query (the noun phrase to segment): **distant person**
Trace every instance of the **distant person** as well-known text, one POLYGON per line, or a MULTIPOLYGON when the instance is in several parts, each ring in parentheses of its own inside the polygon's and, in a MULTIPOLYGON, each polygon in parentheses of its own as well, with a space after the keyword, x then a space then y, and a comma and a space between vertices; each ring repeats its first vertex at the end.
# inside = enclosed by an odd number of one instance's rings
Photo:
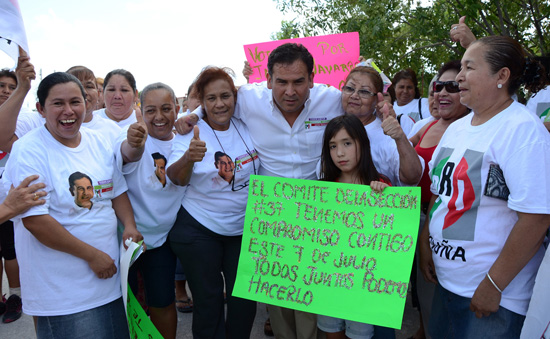
POLYGON ((408 135, 414 123, 429 116, 428 100, 421 97, 416 74, 411 68, 397 72, 392 79, 392 85, 395 91, 396 100, 394 108, 398 120, 402 126, 406 135, 408 135), (406 117, 412 119, 412 125, 411 123, 406 117))
POLYGON ((104 79, 100 77, 98 77, 97 76, 96 81, 98 88, 98 102, 97 107, 93 110, 98 110, 104 108, 105 108, 104 95, 104 88, 103 90, 104 79))
POLYGON ((139 109, 135 104, 138 99, 138 93, 134 76, 129 71, 122 69, 116 69, 107 74, 104 81, 103 88, 105 107, 104 109, 99 109, 93 113, 102 117, 110 119, 116 123, 121 128, 128 126, 137 121, 135 110, 139 109))

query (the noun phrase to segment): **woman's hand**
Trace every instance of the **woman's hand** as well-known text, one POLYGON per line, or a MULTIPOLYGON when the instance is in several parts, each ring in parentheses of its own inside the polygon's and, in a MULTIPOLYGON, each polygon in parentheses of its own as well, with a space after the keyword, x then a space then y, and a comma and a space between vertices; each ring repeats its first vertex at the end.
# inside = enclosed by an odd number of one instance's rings
POLYGON ((450 34, 451 40, 456 42, 460 42, 461 46, 467 49, 472 42, 476 40, 475 36, 470 29, 465 23, 465 15, 459 19, 459 24, 453 24, 450 30, 450 34))
POLYGON ((199 134, 199 127, 195 125, 193 129, 194 135, 190 142, 189 150, 186 152, 189 161, 194 162, 201 162, 204 157, 207 150, 206 147, 206 143, 200 139, 199 134))
POLYGON ((19 46, 19 56, 15 73, 17 80, 17 87, 22 89, 28 92, 31 88, 31 81, 36 79, 36 75, 34 67, 30 62, 30 58, 23 49, 19 46))
POLYGON ((90 267, 97 277, 101 279, 107 279, 111 277, 116 274, 117 270, 114 260, 108 255, 104 252, 98 249, 88 262, 90 267))
POLYGON ((246 78, 247 82, 248 84, 249 82, 249 77, 253 74, 253 70, 250 65, 248 61, 244 61, 244 65, 242 73, 245 78, 246 78))
POLYGON ((498 311, 501 298, 501 294, 492 284, 486 275, 477 288, 471 300, 470 306, 470 310, 475 313, 477 318, 481 318, 489 315, 498 311))
POLYGON ((383 182, 379 181, 371 181, 370 184, 371 189, 378 193, 380 193, 387 187, 389 187, 389 185, 383 182))
POLYGON ((397 140, 403 138, 407 138, 396 118, 396 115, 392 105, 387 102, 383 100, 383 96, 382 93, 378 93, 378 100, 377 109, 382 115, 382 122, 381 126, 385 134, 391 137, 392 139, 397 140))
POLYGON ((193 113, 186 115, 176 120, 176 121, 174 125, 176 130, 178 134, 183 135, 185 135, 189 133, 193 130, 193 128, 197 123, 199 119, 197 115, 193 113))
MULTIPOLYGON (((130 241, 136 242, 136 243, 143 240, 144 239, 142 235, 137 229, 135 225, 125 225, 125 227, 122 236, 122 242, 125 249, 129 248, 126 245, 126 240, 131 239, 133 239, 130 241)), ((145 249, 145 242, 143 245, 145 249)))
POLYGON ((144 147, 148 134, 147 127, 142 116, 141 111, 139 108, 135 109, 137 122, 130 125, 127 132, 127 140, 130 147, 135 148, 140 148, 144 147))
POLYGON ((33 175, 24 179, 17 188, 11 188, 4 202, 4 206, 8 209, 12 217, 25 212, 31 207, 44 204, 46 201, 40 198, 48 194, 44 191, 38 191, 45 188, 45 183, 38 183, 30 185, 31 182, 36 180, 40 177, 37 175, 33 175))

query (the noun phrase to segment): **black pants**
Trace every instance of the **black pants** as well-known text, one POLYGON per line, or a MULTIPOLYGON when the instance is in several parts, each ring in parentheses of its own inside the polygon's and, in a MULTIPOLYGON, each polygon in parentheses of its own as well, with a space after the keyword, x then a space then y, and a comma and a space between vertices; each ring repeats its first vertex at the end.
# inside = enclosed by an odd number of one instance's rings
POLYGON ((194 338, 249 338, 256 312, 256 302, 231 296, 235 281, 241 245, 242 236, 225 236, 212 232, 197 221, 182 207, 178 213, 178 217, 169 237, 172 249, 180 260, 192 293, 194 305, 192 330, 194 338), (224 277, 227 295, 227 320, 224 315, 224 277))

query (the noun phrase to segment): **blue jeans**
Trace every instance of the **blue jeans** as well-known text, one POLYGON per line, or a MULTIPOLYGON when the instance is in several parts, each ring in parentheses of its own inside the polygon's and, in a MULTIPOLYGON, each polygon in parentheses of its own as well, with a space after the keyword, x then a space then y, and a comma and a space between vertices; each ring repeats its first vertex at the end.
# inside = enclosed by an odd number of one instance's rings
POLYGON ((504 308, 500 306, 498 311, 480 319, 476 317, 474 312, 470 311, 469 307, 472 299, 459 296, 445 289, 438 284, 435 291, 433 300, 431 316, 429 322, 429 333, 432 338, 445 338, 449 339, 456 338, 458 339, 481 338, 487 339, 492 338, 506 339, 504 338, 519 338, 525 317, 504 308))
POLYGON ((41 316, 37 317, 37 339, 84 338, 93 338, 110 339, 129 338, 129 331, 122 298, 120 298, 107 304, 88 310, 73 314, 58 316, 41 316))

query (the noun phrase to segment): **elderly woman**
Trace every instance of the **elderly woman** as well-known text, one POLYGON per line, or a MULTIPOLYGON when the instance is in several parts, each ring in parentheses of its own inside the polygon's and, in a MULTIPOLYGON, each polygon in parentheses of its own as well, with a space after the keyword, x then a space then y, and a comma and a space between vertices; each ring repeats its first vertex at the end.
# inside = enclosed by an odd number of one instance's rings
POLYGON ((97 110, 94 114, 110 119, 116 123, 121 128, 128 126, 137 121, 134 108, 138 97, 138 93, 134 76, 129 71, 122 69, 117 69, 108 73, 104 79, 103 88, 103 95, 105 108, 97 110))
POLYGON ((256 310, 255 302, 232 296, 240 251, 248 189, 249 176, 258 172, 260 163, 246 127, 240 120, 233 117, 237 91, 230 76, 225 69, 211 67, 203 70, 196 80, 195 89, 202 105, 204 120, 199 121, 191 134, 176 136, 167 172, 171 181, 180 186, 188 185, 178 217, 169 237, 172 248, 180 260, 187 277, 194 299, 193 334, 195 338, 249 338, 256 310), (217 152, 222 152, 233 171, 228 182, 226 173, 220 173, 229 166, 223 166, 214 159, 217 152), (227 321, 224 316, 224 277, 227 294, 227 321))
MULTIPOLYGON (((466 51, 461 62, 461 70, 455 78, 459 85, 461 103, 472 109, 472 113, 450 125, 441 138, 430 163, 433 197, 428 208, 431 212, 429 226, 424 228, 419 244, 421 252, 421 268, 426 279, 439 283, 435 293, 429 328, 431 336, 436 338, 448 336, 459 338, 518 338, 530 298, 536 272, 544 253, 542 241, 550 223, 550 207, 549 203, 550 181, 544 174, 550 166, 550 137, 539 120, 510 97, 523 84, 534 93, 542 87, 533 67, 526 67, 525 52, 517 42, 507 37, 491 36, 473 42, 466 51)), ((452 85, 447 91, 454 91, 452 85)))
POLYGON ((397 121, 392 115, 393 111, 391 104, 385 102, 382 98, 383 82, 378 72, 370 67, 360 66, 353 69, 348 75, 342 90, 341 100, 344 111, 348 114, 356 115, 364 125, 371 144, 371 152, 373 160, 378 172, 388 177, 394 186, 405 185, 416 185, 420 179, 422 172, 422 166, 417 155, 397 121), (377 117, 376 112, 378 106, 379 113, 386 112, 377 117))
POLYGON ((39 174, 38 181, 45 184, 46 204, 33 207, 16 220, 15 232, 20 266, 24 312, 37 317, 37 338, 95 337, 108 338, 124 338, 129 336, 121 294, 118 267, 119 248, 117 238, 117 217, 125 227, 122 239, 131 237, 138 241, 142 235, 137 231, 130 203, 126 194, 126 183, 115 165, 112 145, 97 132, 81 127, 85 114, 85 91, 78 79, 66 73, 57 72, 45 77, 40 84, 37 93, 38 98, 37 109, 45 119, 45 125, 30 132, 14 144, 5 172, 6 180, 16 186, 26 177, 32 174, 39 174))

